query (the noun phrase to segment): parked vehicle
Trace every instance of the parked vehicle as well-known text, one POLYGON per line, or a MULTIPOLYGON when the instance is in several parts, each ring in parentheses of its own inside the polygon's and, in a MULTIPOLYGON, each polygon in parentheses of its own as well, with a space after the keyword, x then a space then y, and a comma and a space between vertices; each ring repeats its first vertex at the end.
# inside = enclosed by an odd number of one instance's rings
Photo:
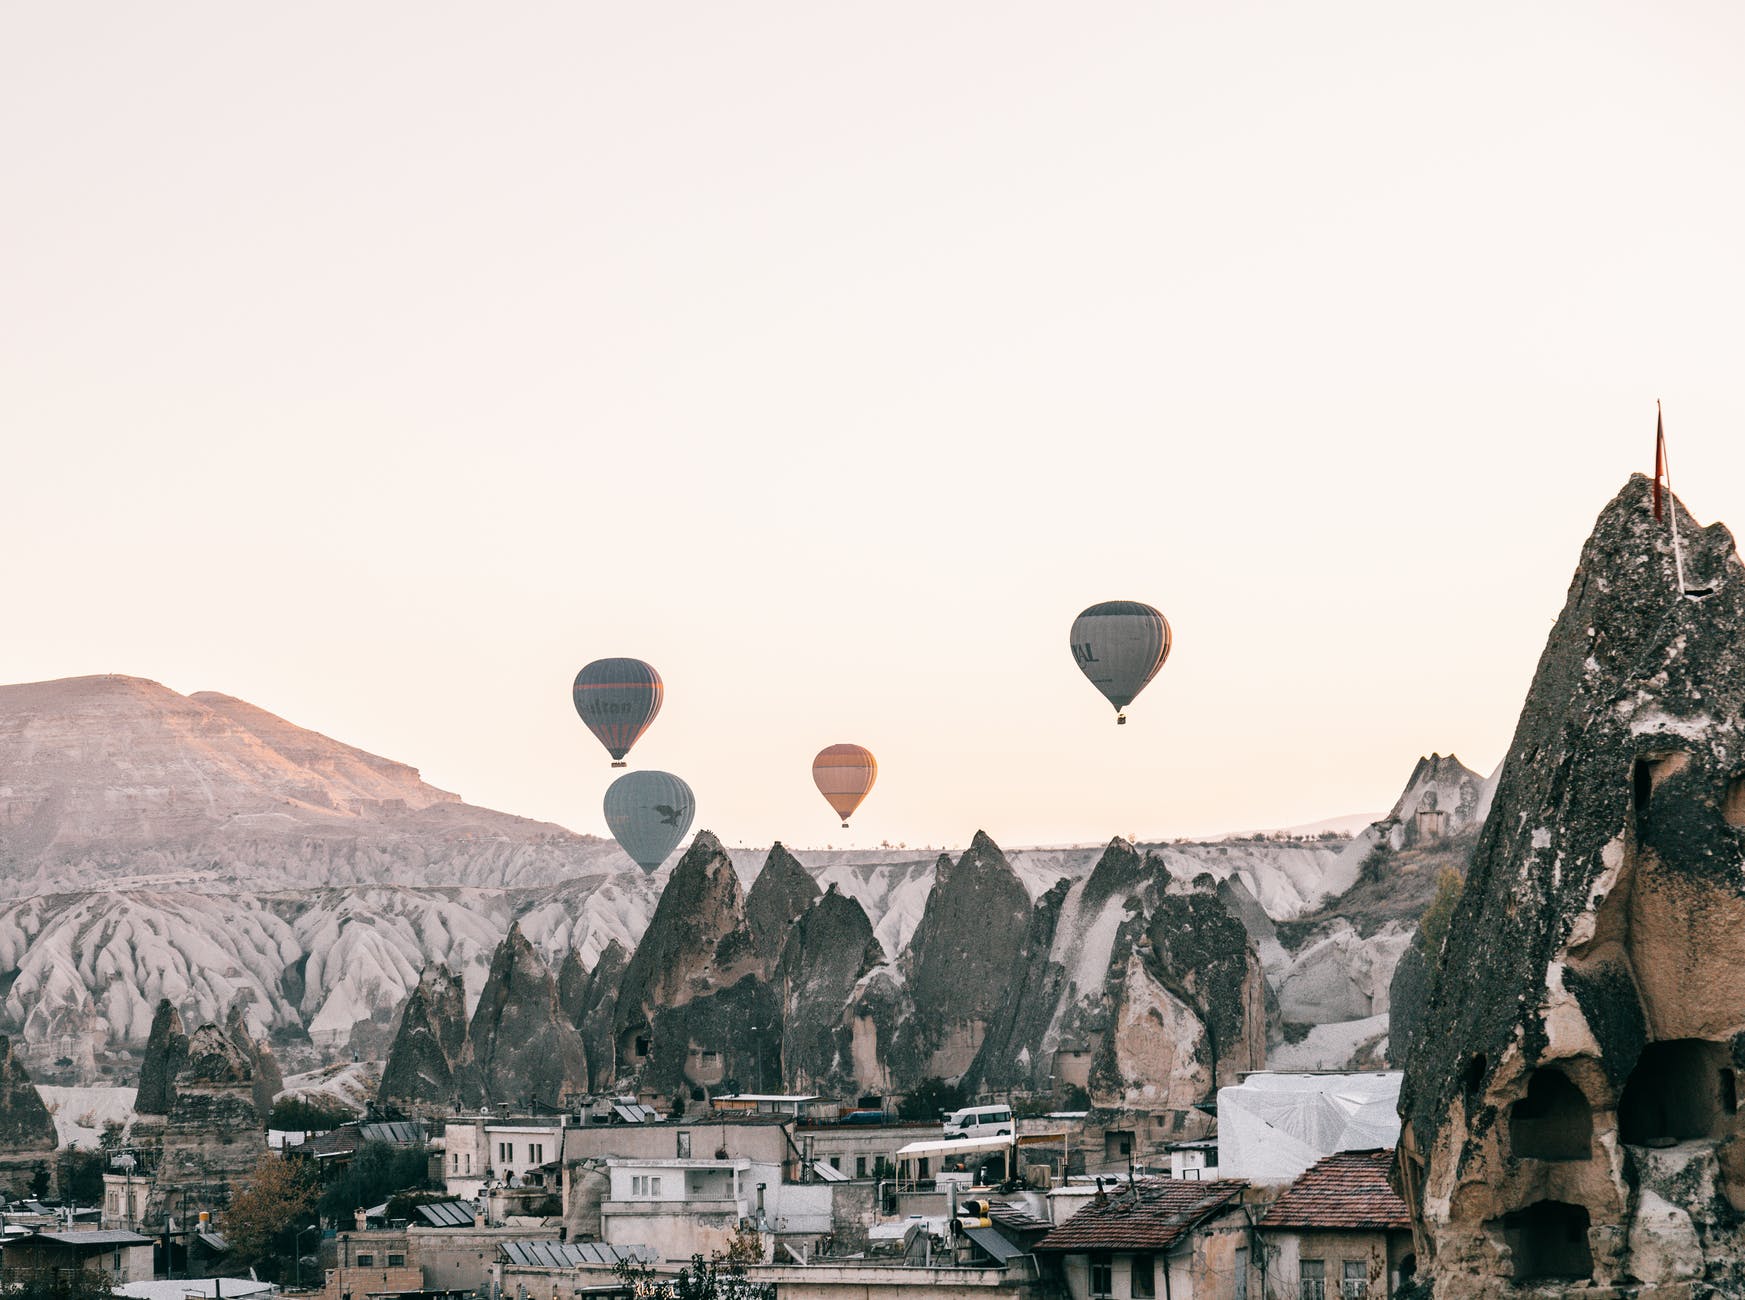
POLYGON ((946 1138, 1011 1136, 1015 1131, 1015 1122, 1011 1109, 1005 1105, 985 1105, 960 1109, 947 1116, 943 1124, 946 1138))

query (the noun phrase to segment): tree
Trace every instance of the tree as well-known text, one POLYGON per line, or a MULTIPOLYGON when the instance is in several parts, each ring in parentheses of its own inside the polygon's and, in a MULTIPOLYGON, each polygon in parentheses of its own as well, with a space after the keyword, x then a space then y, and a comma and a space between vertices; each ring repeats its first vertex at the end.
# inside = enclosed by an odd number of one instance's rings
POLYGON ((670 1280, 659 1278, 649 1266, 633 1259, 625 1259, 615 1266, 615 1272, 640 1300, 774 1300, 775 1288, 773 1284, 753 1282, 746 1274, 744 1263, 734 1255, 746 1253, 737 1245, 733 1252, 718 1252, 709 1260, 700 1254, 693 1255, 689 1264, 670 1280))
POLYGON ((255 1166, 248 1185, 233 1196, 224 1218, 226 1233, 242 1264, 273 1263, 274 1269, 297 1227, 306 1226, 316 1205, 318 1190, 315 1172, 310 1162, 286 1160, 268 1153, 255 1166))
POLYGON ((112 1300, 115 1294, 107 1274, 97 1270, 64 1273, 59 1271, 34 1275, 6 1288, 1 1293, 9 1300, 112 1300))
POLYGON ((103 1175, 105 1158, 101 1153, 69 1146, 63 1150, 59 1159, 59 1185, 62 1198, 75 1204, 98 1204, 103 1198, 104 1192, 103 1175))
POLYGON ((361 1146, 350 1162, 321 1193, 318 1208, 324 1216, 337 1219, 349 1218, 355 1210, 382 1203, 395 1193, 426 1188, 429 1184, 429 1159, 425 1147, 398 1147, 388 1143, 370 1142, 361 1146))
POLYGON ((311 1101, 300 1097, 284 1097, 276 1102, 271 1112, 267 1127, 276 1130, 295 1132, 328 1132, 356 1119, 356 1115, 338 1102, 311 1101))
POLYGON ((1419 930, 1427 960, 1433 970, 1438 964, 1439 955, 1465 882, 1458 871, 1451 867, 1444 867, 1438 876, 1436 894, 1420 919, 1419 930))
POLYGON ((902 1101, 897 1108, 898 1118, 911 1121, 930 1121, 939 1119, 941 1115, 962 1108, 965 1103, 962 1088, 936 1077, 923 1079, 902 1101))

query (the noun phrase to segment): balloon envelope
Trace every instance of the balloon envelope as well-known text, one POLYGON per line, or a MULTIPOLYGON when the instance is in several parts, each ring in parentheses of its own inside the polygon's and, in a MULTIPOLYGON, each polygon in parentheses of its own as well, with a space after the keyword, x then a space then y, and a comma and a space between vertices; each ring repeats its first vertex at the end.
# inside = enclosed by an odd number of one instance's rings
POLYGON ((638 771, 625 774, 611 784, 604 797, 604 814, 614 837, 627 854, 648 873, 657 869, 675 849, 691 826, 694 813, 694 795, 686 782, 674 775, 659 771, 638 771))
POLYGON ((854 744, 836 744, 823 749, 815 758, 812 770, 815 784, 846 827, 848 820, 870 791, 877 777, 877 761, 869 750, 854 744))
POLYGON ((1170 652, 1172 637, 1168 622, 1158 610, 1141 602, 1113 601, 1096 604, 1083 611, 1072 624, 1071 647, 1076 664, 1095 687, 1110 701, 1119 714, 1159 672, 1170 652))
POLYGON ((608 658, 591 662, 578 672, 573 687, 573 702, 580 717, 618 764, 659 713, 664 693, 662 679, 651 665, 633 658, 608 658))

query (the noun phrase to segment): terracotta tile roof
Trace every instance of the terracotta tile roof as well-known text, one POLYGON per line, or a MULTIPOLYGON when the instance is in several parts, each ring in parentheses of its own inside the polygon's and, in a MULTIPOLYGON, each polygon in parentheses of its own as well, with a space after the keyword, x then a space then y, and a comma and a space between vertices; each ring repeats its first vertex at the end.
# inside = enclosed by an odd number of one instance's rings
POLYGON ((1394 1152, 1390 1149, 1339 1152, 1326 1157, 1305 1171, 1270 1207, 1260 1221, 1260 1227, 1315 1229, 1402 1229, 1410 1227, 1408 1207, 1388 1182, 1394 1152))
POLYGON ((1091 1202, 1037 1243, 1037 1251, 1165 1250, 1172 1246, 1203 1219, 1236 1200, 1247 1185, 1241 1180, 1200 1181, 1169 1179, 1140 1180, 1130 1191, 1125 1185, 1112 1190, 1103 1203, 1091 1202))

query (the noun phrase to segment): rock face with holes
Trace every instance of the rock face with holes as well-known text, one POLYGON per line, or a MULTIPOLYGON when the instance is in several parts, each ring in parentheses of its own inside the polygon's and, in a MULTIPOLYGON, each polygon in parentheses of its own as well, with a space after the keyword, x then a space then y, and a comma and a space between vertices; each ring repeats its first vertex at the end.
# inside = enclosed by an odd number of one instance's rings
POLYGON ((1535 1295, 1692 1297, 1745 1294, 1745 1119, 1738 1114, 1739 1072, 1745 1061, 1745 569, 1724 526, 1696 527, 1679 506, 1684 582, 1680 589, 1669 519, 1656 520, 1649 480, 1635 476, 1599 516, 1537 670, 1446 942, 1427 974, 1430 990, 1406 1067, 1400 1173, 1415 1215, 1419 1254, 1441 1300, 1496 1295, 1515 1285, 1535 1295))

